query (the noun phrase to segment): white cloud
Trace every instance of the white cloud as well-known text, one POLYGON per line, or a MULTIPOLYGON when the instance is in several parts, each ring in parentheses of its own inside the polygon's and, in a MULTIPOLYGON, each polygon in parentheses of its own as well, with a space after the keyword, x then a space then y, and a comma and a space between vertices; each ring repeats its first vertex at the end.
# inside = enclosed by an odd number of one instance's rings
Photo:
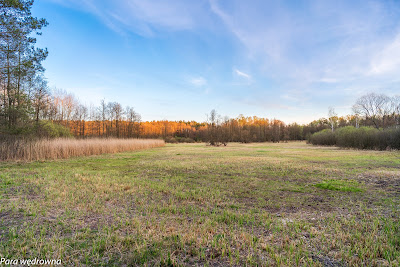
POLYGON ((67 91, 75 95, 79 100, 80 101, 86 104, 88 104, 99 105, 102 99, 105 99, 109 91, 110 93, 110 88, 103 87, 89 88, 75 87, 71 87, 67 89, 67 91))
POLYGON ((234 73, 239 76, 248 80, 251 80, 252 79, 251 75, 248 74, 241 71, 237 69, 234 69, 234 73))
POLYGON ((128 8, 128 12, 139 19, 153 25, 157 25, 165 27, 172 29, 189 29, 193 27, 194 23, 194 18, 190 14, 190 10, 187 4, 183 1, 176 1, 172 5, 170 1, 155 0, 151 1, 135 0, 128 1, 122 1, 122 5, 128 8))
POLYGON ((394 73, 399 76, 400 72, 400 32, 393 41, 388 44, 380 51, 376 53, 372 60, 371 64, 371 68, 369 74, 374 75, 378 75, 394 73))
POLYGON ((318 80, 318 81, 322 83, 337 83, 338 81, 338 79, 334 78, 326 77, 324 77, 318 80))
POLYGON ((223 1, 213 0, 209 0, 210 5, 212 12, 220 18, 227 28, 238 40, 244 44, 250 57, 256 58, 260 54, 270 60, 278 61, 281 60, 285 50, 291 34, 291 23, 289 19, 289 15, 275 3, 271 2, 268 9, 262 6, 264 1, 256 1, 251 5, 242 1, 231 1, 233 7, 230 10, 222 8, 219 4, 223 1))
POLYGON ((189 80, 189 84, 190 83, 195 86, 197 87, 201 87, 207 85, 207 80, 205 78, 201 77, 194 77, 196 78, 192 78, 189 80))
POLYGON ((255 1, 250 5, 240 0, 234 0, 227 2, 220 0, 209 0, 212 12, 219 18, 233 37, 243 45, 243 57, 255 68, 262 72, 267 79, 271 80, 282 93, 291 96, 309 94, 308 102, 315 100, 315 95, 324 95, 328 93, 332 93, 338 96, 347 88, 357 86, 364 87, 365 92, 371 89, 371 84, 378 85, 383 88, 391 86, 395 80, 399 81, 400 65, 400 24, 397 19, 400 5, 373 0, 359 1, 333 1, 299 2, 296 8, 284 1, 255 1))
POLYGON ((195 28, 199 21, 203 21, 207 20, 201 10, 204 9, 202 1, 195 1, 176 0, 172 1, 154 0, 150 1, 140 0, 115 0, 111 1, 105 0, 48 0, 69 7, 73 7, 93 14, 99 18, 107 27, 119 33, 130 32, 134 32, 141 35, 148 36, 152 36, 158 30, 176 31, 187 30, 195 28))

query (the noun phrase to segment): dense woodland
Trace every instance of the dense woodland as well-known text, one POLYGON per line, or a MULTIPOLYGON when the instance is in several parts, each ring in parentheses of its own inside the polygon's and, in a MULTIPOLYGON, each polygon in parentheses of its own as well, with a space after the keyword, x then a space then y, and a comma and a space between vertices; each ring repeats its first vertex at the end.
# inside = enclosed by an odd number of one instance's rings
POLYGON ((35 47, 36 36, 41 35, 41 30, 48 24, 46 20, 33 17, 30 11, 34 1, 0 0, 0 133, 4 136, 54 137, 65 136, 73 136, 78 138, 99 137, 138 138, 162 138, 169 142, 183 142, 206 141, 216 145, 231 142, 255 142, 297 140, 309 139, 312 134, 325 129, 334 130, 341 127, 350 126, 357 128, 361 126, 369 126, 378 129, 397 127, 400 123, 400 96, 391 97, 375 94, 368 94, 358 99, 354 106, 352 115, 338 117, 333 109, 329 109, 328 117, 314 121, 306 125, 292 124, 286 124, 279 120, 255 117, 247 117, 240 115, 236 118, 223 118, 213 109, 204 122, 186 121, 150 121, 142 122, 139 114, 131 107, 123 107, 120 103, 103 101, 97 106, 86 106, 81 103, 72 95, 63 90, 49 89, 41 62, 46 59, 48 53, 46 49, 35 47))

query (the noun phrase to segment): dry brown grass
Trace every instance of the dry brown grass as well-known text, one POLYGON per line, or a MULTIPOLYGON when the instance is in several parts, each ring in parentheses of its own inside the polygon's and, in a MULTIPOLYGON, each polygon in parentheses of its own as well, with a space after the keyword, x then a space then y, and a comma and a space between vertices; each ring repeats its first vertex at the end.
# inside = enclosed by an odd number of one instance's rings
POLYGON ((0 143, 0 160, 4 161, 15 160, 32 161, 36 160, 59 159, 64 159, 72 157, 82 156, 97 155, 107 153, 116 153, 164 146, 165 144, 164 140, 152 139, 118 139, 114 138, 104 139, 61 139, 43 140, 32 141, 22 140, 14 140, 0 143))

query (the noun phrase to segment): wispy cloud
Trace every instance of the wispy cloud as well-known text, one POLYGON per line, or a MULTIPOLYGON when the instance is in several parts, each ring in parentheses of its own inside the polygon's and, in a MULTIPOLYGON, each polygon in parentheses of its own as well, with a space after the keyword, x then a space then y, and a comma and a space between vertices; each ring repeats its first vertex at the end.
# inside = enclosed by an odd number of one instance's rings
POLYGON ((201 87, 207 85, 207 80, 203 77, 199 76, 201 77, 197 77, 189 79, 189 83, 197 87, 201 87))
POLYGON ((235 68, 234 71, 235 74, 240 77, 245 78, 245 79, 250 80, 252 79, 251 75, 250 75, 235 68))
POLYGON ((201 1, 191 2, 180 0, 169 1, 157 0, 148 1, 138 0, 115 0, 111 1, 103 0, 49 0, 57 3, 87 11, 95 15, 107 26, 111 29, 119 33, 124 32, 134 32, 141 35, 147 36, 151 36, 160 30, 174 31, 187 30, 195 28, 199 21, 206 19, 199 11, 205 8, 201 1))
POLYGON ((369 74, 373 75, 392 74, 399 75, 400 65, 400 31, 399 34, 395 37, 393 41, 384 46, 382 50, 376 53, 372 59, 371 68, 369 74))
POLYGON ((400 72, 400 23, 395 18, 400 6, 378 1, 319 1, 315 2, 299 1, 294 5, 289 1, 268 2, 264 1, 254 1, 250 6, 239 0, 232 0, 228 6, 223 1, 215 0, 209 0, 212 12, 219 17, 226 27, 233 35, 246 49, 243 53, 251 63, 257 66, 265 76, 272 80, 282 88, 292 88, 287 93, 298 91, 308 90, 310 94, 318 94, 326 90, 337 90, 337 86, 346 87, 353 83, 365 84, 371 79, 371 75, 384 86, 388 81, 392 82, 400 72), (321 88, 320 83, 328 85, 321 88))
POLYGON ((326 77, 324 77, 318 80, 318 81, 322 83, 337 83, 338 81, 338 79, 334 78, 326 77))

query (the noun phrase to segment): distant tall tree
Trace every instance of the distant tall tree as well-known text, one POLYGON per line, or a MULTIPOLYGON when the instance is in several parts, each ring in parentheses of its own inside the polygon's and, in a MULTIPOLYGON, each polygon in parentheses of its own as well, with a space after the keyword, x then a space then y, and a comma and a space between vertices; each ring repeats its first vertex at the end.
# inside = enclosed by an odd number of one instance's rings
POLYGON ((283 133, 282 129, 284 125, 282 124, 284 123, 276 119, 272 119, 274 120, 271 120, 272 139, 271 141, 275 143, 276 142, 278 142, 279 143, 281 139, 281 134, 283 133))
POLYGON ((329 107, 328 116, 328 120, 331 127, 332 132, 335 130, 333 129, 337 126, 338 116, 337 118, 337 113, 335 111, 333 107, 329 107))
POLYGON ((36 122, 38 122, 40 118, 40 116, 42 112, 42 117, 45 117, 45 113, 46 109, 49 109, 48 101, 49 95, 48 87, 47 85, 47 81, 45 80, 40 76, 38 76, 35 81, 35 83, 33 87, 32 106, 34 110, 34 117, 36 122))
POLYGON ((105 131, 105 129, 106 125, 105 125, 107 118, 107 105, 104 99, 101 100, 100 110, 102 122, 102 135, 104 135, 105 131))
POLYGON ((209 131, 209 140, 211 145, 218 145, 217 138, 217 127, 218 123, 217 118, 217 113, 215 109, 212 109, 208 117, 208 121, 209 125, 208 127, 209 131))
POLYGON ((73 115, 74 113, 74 118, 76 125, 76 129, 77 135, 81 136, 79 137, 84 137, 86 128, 85 129, 86 124, 87 123, 85 123, 88 116, 88 110, 86 106, 82 104, 78 104, 74 106, 75 108, 73 115))
POLYGON ((127 106, 126 109, 125 114, 128 121, 128 137, 132 137, 134 136, 138 138, 140 134, 140 125, 139 127, 140 120, 140 116, 139 114, 135 112, 134 108, 127 106))
POLYGON ((40 75, 44 70, 41 63, 47 56, 47 49, 40 49, 35 47, 36 39, 32 34, 35 33, 39 35, 41 34, 40 30, 48 24, 45 19, 39 19, 32 16, 31 11, 34 0, 0 0, 0 78, 3 94, 3 103, 1 113, 1 123, 10 129, 17 127, 20 119, 29 115, 29 100, 27 97, 27 85, 36 75, 40 75))
POLYGON ((391 98, 391 107, 393 114, 396 127, 397 129, 400 125, 400 95, 397 95, 391 98))
POLYGON ((227 144, 227 138, 225 137, 224 136, 222 124, 222 120, 221 116, 217 113, 215 109, 213 109, 207 117, 208 123, 208 140, 210 144, 211 145, 215 146, 219 146, 222 144, 226 146, 227 144))
POLYGON ((115 114, 116 128, 116 136, 119 138, 121 135, 121 121, 124 114, 123 108, 122 107, 120 103, 114 102, 113 105, 113 113, 115 114))

